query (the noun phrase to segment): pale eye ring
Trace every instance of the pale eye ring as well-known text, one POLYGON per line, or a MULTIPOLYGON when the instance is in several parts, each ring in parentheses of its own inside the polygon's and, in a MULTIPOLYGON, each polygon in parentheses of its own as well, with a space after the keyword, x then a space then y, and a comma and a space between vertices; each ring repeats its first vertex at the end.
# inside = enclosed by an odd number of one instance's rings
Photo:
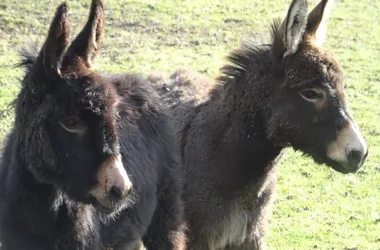
POLYGON ((307 88, 300 91, 299 92, 302 98, 309 102, 319 102, 324 100, 325 98, 325 93, 324 91, 320 89, 311 88, 307 88))
POLYGON ((77 116, 69 116, 60 120, 59 123, 64 129, 71 133, 80 133, 80 134, 84 132, 86 127, 85 123, 77 116))

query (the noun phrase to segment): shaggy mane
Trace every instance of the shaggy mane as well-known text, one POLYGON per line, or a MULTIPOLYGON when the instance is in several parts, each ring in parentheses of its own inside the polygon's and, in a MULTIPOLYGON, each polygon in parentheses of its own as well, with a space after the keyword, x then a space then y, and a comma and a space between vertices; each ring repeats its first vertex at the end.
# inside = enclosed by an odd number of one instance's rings
POLYGON ((271 38, 271 42, 265 41, 263 38, 256 36, 249 38, 246 42, 242 43, 241 47, 233 51, 226 57, 227 61, 227 64, 221 68, 221 74, 215 79, 223 85, 230 82, 232 78, 233 79, 239 79, 243 75, 249 70, 249 66, 253 58, 262 53, 266 51, 271 50, 273 56, 280 55, 285 49, 281 37, 281 19, 276 19, 272 22, 270 31, 271 38))
POLYGON ((35 62, 39 52, 38 44, 36 42, 35 44, 30 46, 27 48, 22 48, 19 52, 20 62, 15 65, 17 67, 24 67, 28 70, 30 70, 32 65, 34 65, 35 62))

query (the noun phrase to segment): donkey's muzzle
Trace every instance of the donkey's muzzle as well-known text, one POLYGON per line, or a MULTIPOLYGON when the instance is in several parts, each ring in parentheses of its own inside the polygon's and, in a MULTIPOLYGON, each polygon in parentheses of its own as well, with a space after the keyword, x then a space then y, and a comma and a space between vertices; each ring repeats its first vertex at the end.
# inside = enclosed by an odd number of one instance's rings
POLYGON ((327 157, 331 160, 335 162, 332 166, 334 169, 342 173, 352 173, 357 171, 361 168, 365 161, 368 154, 368 149, 366 144, 359 130, 354 122, 350 122, 347 126, 339 131, 337 135, 337 139, 331 143, 328 147, 327 152, 327 157))
POLYGON ((97 184, 90 192, 90 196, 93 197, 92 202, 95 207, 100 211, 104 213, 110 213, 114 211, 118 204, 128 197, 132 191, 132 184, 122 163, 120 156, 111 156, 106 159, 100 167, 98 171, 97 178, 97 184))

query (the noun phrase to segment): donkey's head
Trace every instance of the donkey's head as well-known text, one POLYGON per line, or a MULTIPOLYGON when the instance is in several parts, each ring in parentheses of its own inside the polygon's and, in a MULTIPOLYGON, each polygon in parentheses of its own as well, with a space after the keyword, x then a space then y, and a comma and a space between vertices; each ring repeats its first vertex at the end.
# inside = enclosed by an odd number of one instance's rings
POLYGON ((327 21, 333 0, 322 0, 307 16, 307 5, 306 0, 293 0, 284 21, 273 24, 273 51, 275 64, 278 70, 279 82, 276 86, 272 101, 273 107, 270 120, 271 134, 275 137, 312 156, 316 162, 325 163, 341 173, 355 172, 362 166, 368 153, 367 146, 355 122, 348 112, 344 91, 342 69, 332 53, 321 47, 325 34, 327 21))
POLYGON ((37 57, 28 56, 24 62, 27 67, 27 72, 23 81, 22 89, 17 99, 16 112, 16 124, 21 132, 20 139, 26 149, 26 163, 36 179, 41 182, 52 184, 75 200, 86 203, 93 203, 98 210, 107 213, 112 212, 123 199, 127 197, 131 190, 132 186, 122 163, 119 149, 118 134, 116 121, 118 114, 118 105, 119 97, 110 83, 104 78, 90 70, 91 63, 100 47, 103 24, 103 8, 100 0, 93 0, 89 17, 86 25, 69 47, 69 31, 67 17, 67 7, 66 2, 60 5, 51 24, 47 38, 37 57))

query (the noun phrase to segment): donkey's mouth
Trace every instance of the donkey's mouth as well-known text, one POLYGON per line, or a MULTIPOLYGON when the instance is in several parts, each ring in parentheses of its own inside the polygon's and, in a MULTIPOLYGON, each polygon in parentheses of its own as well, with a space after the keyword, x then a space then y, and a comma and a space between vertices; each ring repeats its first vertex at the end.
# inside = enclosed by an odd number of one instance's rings
POLYGON ((329 167, 338 172, 344 174, 354 173, 358 171, 360 169, 358 168, 354 168, 348 165, 349 164, 344 164, 333 160, 329 158, 324 155, 315 153, 312 153, 312 151, 308 151, 307 153, 303 153, 310 155, 316 163, 320 164, 324 164, 329 167))
POLYGON ((358 171, 358 168, 354 168, 346 166, 343 165, 331 160, 328 160, 330 161, 326 164, 336 171, 340 173, 345 174, 354 173, 358 171))
POLYGON ((104 201, 106 200, 100 201, 91 195, 91 203, 95 208, 96 209, 100 212, 106 214, 110 214, 115 211, 116 206, 110 201, 104 201))

